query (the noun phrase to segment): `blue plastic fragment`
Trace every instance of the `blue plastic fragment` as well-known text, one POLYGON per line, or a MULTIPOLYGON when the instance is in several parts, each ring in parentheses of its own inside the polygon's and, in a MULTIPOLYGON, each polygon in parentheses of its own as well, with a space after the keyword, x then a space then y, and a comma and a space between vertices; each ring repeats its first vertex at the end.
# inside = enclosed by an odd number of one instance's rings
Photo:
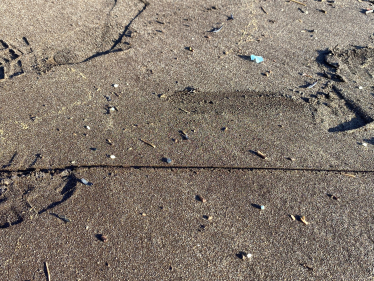
POLYGON ((253 61, 254 59, 256 63, 259 63, 264 61, 263 57, 254 55, 251 55, 251 60, 253 61))

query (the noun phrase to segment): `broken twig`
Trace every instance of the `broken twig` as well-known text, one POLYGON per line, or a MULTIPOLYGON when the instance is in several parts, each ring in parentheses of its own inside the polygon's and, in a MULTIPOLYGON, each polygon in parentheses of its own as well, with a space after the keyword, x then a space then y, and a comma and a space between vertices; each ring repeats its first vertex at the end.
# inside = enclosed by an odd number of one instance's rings
POLYGON ((154 148, 157 147, 155 145, 149 142, 142 139, 139 140, 146 144, 154 148))

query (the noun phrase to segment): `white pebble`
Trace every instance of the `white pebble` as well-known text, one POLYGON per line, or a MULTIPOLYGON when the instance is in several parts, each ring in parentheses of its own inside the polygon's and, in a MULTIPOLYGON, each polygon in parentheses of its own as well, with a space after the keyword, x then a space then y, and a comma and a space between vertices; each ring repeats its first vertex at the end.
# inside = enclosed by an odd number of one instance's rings
POLYGON ((90 130, 91 128, 89 126, 85 126, 86 128, 86 129, 90 130))
POLYGON ((359 86, 359 89, 363 89, 363 87, 361 86, 359 86))
POLYGON ((113 84, 113 87, 116 88, 120 85, 117 84, 113 84))
POLYGON ((110 156, 111 159, 115 159, 117 157, 114 155, 110 155, 110 156))
POLYGON ((112 107, 111 106, 110 111, 115 111, 115 109, 116 108, 112 107))
POLYGON ((251 259, 252 258, 252 254, 248 253, 247 256, 248 259, 251 259))
POLYGON ((367 147, 369 145, 366 143, 362 143, 363 146, 367 147))

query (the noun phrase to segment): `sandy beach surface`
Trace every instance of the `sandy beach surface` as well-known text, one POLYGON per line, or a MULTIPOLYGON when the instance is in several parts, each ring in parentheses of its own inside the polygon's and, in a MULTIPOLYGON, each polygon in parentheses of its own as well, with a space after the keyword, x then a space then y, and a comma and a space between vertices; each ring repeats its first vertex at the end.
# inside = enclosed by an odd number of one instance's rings
POLYGON ((374 219, 372 215, 374 192, 373 154, 374 148, 374 1, 334 0, 218 0, 214 1, 176 0, 66 0, 3 0, 0 4, 2 19, 0 36, 0 280, 340 280, 371 280, 374 276, 374 219))

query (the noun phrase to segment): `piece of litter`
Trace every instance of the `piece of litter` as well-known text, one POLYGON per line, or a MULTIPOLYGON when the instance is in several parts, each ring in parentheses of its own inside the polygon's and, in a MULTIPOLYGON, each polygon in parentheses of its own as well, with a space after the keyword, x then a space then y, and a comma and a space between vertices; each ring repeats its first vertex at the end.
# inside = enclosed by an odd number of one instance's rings
POLYGON ((149 142, 142 139, 139 140, 146 144, 154 148, 157 147, 155 145, 149 142))
POLYGON ((344 175, 350 177, 356 178, 356 176, 351 174, 342 173, 342 175, 344 175))
POLYGON ((49 269, 48 264, 49 263, 45 262, 45 270, 47 277, 47 281, 51 281, 50 273, 49 269))
POLYGON ((369 9, 364 13, 366 14, 373 13, 374 11, 373 9, 369 9))
POLYGON ((260 151, 255 151, 255 154, 262 158, 262 159, 266 159, 267 158, 265 154, 260 151))
POLYGON ((300 221, 304 223, 306 225, 310 224, 309 223, 308 221, 307 223, 305 216, 302 216, 300 219, 300 221))
POLYGON ((199 195, 197 195, 196 198, 197 200, 203 202, 204 204, 207 200, 201 196, 199 195))
POLYGON ((295 216, 291 214, 290 217, 294 222, 296 220, 295 216))
POLYGON ((260 63, 264 61, 263 57, 254 55, 251 55, 250 57, 253 62, 253 59, 256 63, 260 63))
POLYGON ((368 143, 364 143, 366 142, 362 143, 362 147, 363 146, 367 147, 368 145, 368 143))
POLYGON ((55 213, 49 213, 52 215, 65 222, 66 223, 71 222, 71 220, 62 215, 59 215, 55 213))
POLYGON ((298 4, 305 6, 307 6, 307 5, 301 2, 294 0, 288 0, 298 4))
POLYGON ((85 126, 86 129, 90 130, 91 128, 89 126, 85 126))
POLYGON ((213 28, 211 31, 211 32, 216 33, 220 31, 223 27, 223 25, 219 28, 213 28))
POLYGON ((261 205, 260 208, 262 210, 266 209, 265 208, 265 206, 261 205))
POLYGON ((120 85, 116 84, 111 85, 115 88, 116 88, 120 85))
POLYGON ((111 159, 115 159, 117 157, 114 155, 110 155, 110 156, 111 159))
POLYGON ((312 88, 319 82, 317 81, 307 87, 308 88, 312 88))
POLYGON ((105 235, 101 234, 97 236, 99 237, 99 238, 103 243, 104 241, 104 243, 108 241, 108 237, 105 235))
POLYGON ((332 199, 337 200, 335 201, 340 201, 340 199, 336 196, 331 194, 328 196, 332 199))
POLYGON ((90 182, 83 178, 80 180, 83 184, 90 186, 91 186, 94 184, 90 182))

